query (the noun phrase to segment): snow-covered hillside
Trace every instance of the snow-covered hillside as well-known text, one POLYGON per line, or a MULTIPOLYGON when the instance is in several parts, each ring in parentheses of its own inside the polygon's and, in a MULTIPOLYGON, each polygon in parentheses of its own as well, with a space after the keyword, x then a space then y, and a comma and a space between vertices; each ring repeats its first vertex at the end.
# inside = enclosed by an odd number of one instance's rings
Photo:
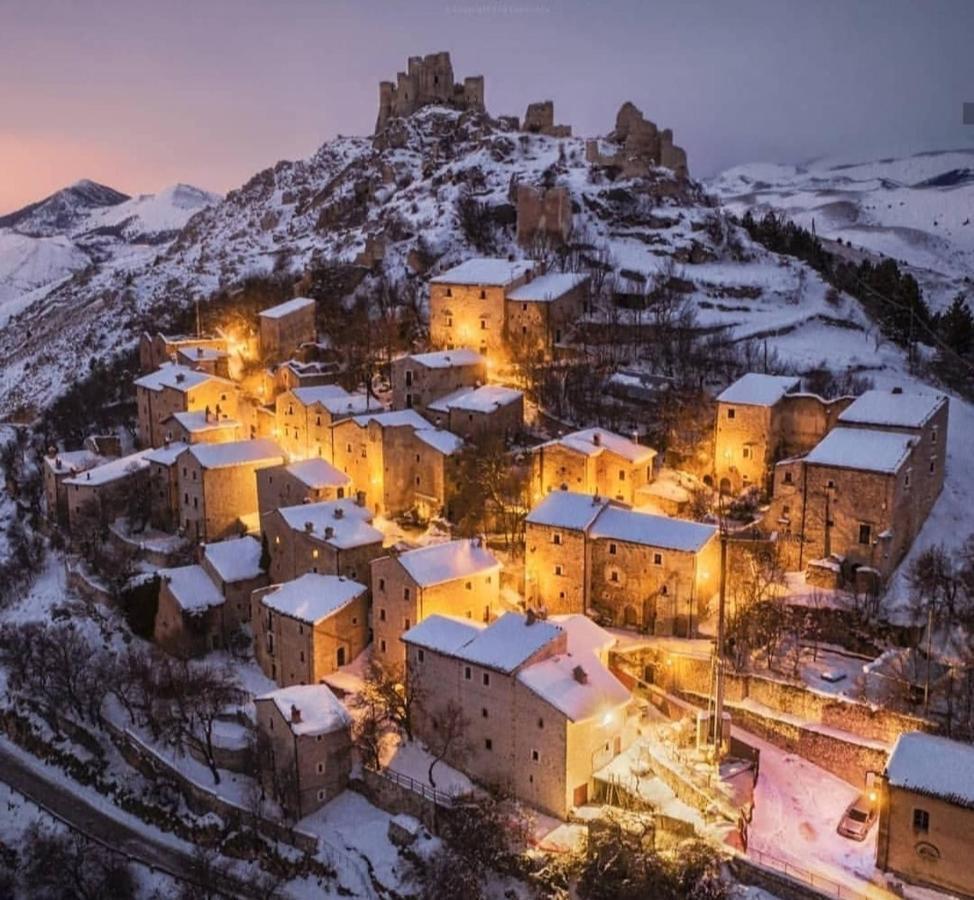
POLYGON ((89 181, 81 181, 42 200, 0 218, 0 327, 12 316, 41 300, 70 276, 97 267, 110 269, 117 265, 128 267, 155 256, 161 246, 170 242, 196 212, 219 201, 221 197, 190 186, 179 184, 158 193, 131 198, 111 188, 89 181))
POLYGON ((707 186, 734 212, 774 210, 829 239, 841 239, 857 247, 905 262, 919 280, 933 309, 940 309, 974 278, 974 149, 917 154, 913 156, 862 163, 840 162, 834 159, 820 160, 801 166, 750 164, 731 168, 710 181, 707 186))

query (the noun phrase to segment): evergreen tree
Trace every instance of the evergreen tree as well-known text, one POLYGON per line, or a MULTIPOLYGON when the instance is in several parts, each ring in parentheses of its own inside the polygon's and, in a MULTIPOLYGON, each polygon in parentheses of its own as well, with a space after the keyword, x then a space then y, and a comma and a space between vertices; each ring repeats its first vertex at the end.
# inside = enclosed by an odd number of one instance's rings
POLYGON ((944 314, 940 318, 940 332, 943 340, 953 351, 963 356, 969 354, 974 346, 974 316, 963 294, 958 294, 944 314))

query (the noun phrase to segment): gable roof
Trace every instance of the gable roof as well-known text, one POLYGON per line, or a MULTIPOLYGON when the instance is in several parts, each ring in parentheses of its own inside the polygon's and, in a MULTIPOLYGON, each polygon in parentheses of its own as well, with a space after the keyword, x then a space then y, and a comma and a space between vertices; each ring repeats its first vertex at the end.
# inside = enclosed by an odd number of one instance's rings
POLYGON ((353 415, 367 412, 372 404, 380 413, 382 410, 377 401, 373 400, 364 392, 350 393, 338 385, 319 385, 321 386, 299 387, 292 389, 293 396, 304 406, 320 405, 334 415, 344 414, 353 415))
POLYGON ((309 488, 315 489, 333 486, 347 486, 351 481, 350 477, 322 458, 313 457, 293 462, 286 466, 286 470, 309 488))
POLYGON ((171 466, 175 464, 177 458, 183 451, 188 449, 190 445, 181 441, 166 443, 160 447, 152 449, 145 454, 145 458, 150 462, 165 466, 171 466))
POLYGON ((907 434, 864 428, 837 427, 830 432, 806 455, 805 460, 808 464, 834 467, 889 474, 897 472, 910 456, 914 438, 907 434))
POLYGON ((506 673, 512 673, 532 656, 562 635, 562 629, 550 621, 538 619, 529 624, 526 616, 518 613, 507 612, 478 632, 470 642, 458 649, 456 655, 469 662, 506 673))
POLYGON ((428 368, 438 369, 459 366, 486 365, 486 360, 481 354, 471 348, 457 348, 452 350, 438 351, 411 355, 401 358, 428 368))
POLYGON ((511 291, 507 296, 508 300, 519 302, 548 302, 559 298, 589 280, 589 276, 576 273, 549 273, 535 278, 511 291))
POLYGON ((260 598, 260 602, 265 606, 276 611, 312 624, 336 613, 367 591, 367 586, 340 576, 306 573, 298 578, 275 586, 260 598))
POLYGON ((858 424, 920 429, 940 408, 948 400, 944 395, 929 393, 895 393, 890 390, 869 390, 860 396, 839 415, 838 422, 845 424, 858 424))
POLYGON ((489 414, 504 406, 514 403, 523 398, 522 392, 511 388, 499 385, 485 385, 477 388, 469 387, 459 389, 428 404, 428 408, 435 411, 445 413, 453 409, 489 414))
POLYGON ((942 799, 948 802, 974 809, 974 746, 939 736, 916 732, 900 733, 889 758, 885 772, 891 786, 942 799))
POLYGON ((663 549, 687 552, 698 552, 717 532, 716 526, 670 517, 639 512, 630 509, 615 507, 606 507, 599 514, 589 532, 591 537, 613 539, 663 549))
POLYGON ((544 447, 559 445, 587 456, 597 456, 607 451, 614 453, 632 463, 637 464, 649 462, 657 455, 654 449, 602 428, 590 428, 576 431, 540 445, 544 447))
POLYGON ((717 402, 759 406, 774 406, 785 394, 796 390, 800 385, 800 378, 793 376, 777 376, 758 373, 747 373, 729 386, 717 398, 717 402))
POLYGON ((194 410, 174 413, 165 420, 173 419, 189 433, 197 433, 228 428, 235 428, 240 426, 239 420, 226 417, 218 417, 212 413, 208 414, 206 410, 194 410))
POLYGON ((294 685, 274 690, 255 699, 273 702, 290 730, 297 736, 323 734, 351 727, 352 717, 328 686, 322 684, 294 685), (298 710, 300 717, 298 722, 292 721, 292 707, 298 710))
POLYGON ((315 299, 307 297, 298 297, 264 310, 259 313, 259 316, 266 318, 273 319, 281 318, 306 307, 315 305, 315 299))
POLYGON ((151 450, 143 450, 126 456, 114 459, 83 471, 73 477, 65 479, 63 483, 67 485, 78 485, 101 486, 130 476, 150 466, 148 456, 151 450))
POLYGON ((195 615, 201 614, 210 608, 224 604, 224 597, 203 568, 199 564, 159 570, 159 575, 168 586, 170 592, 183 611, 195 615))
POLYGON ((305 532, 339 549, 344 549, 382 542, 383 533, 371 525, 372 515, 367 509, 348 499, 281 507, 277 511, 292 530, 305 532))
POLYGON ((160 391, 167 387, 182 392, 198 386, 208 381, 213 381, 233 387, 233 383, 225 379, 184 366, 172 363, 165 363, 156 370, 135 380, 134 385, 153 391, 160 391))
POLYGON ((262 462, 279 463, 283 461, 283 453, 275 442, 267 438, 257 438, 257 439, 193 445, 188 450, 204 468, 211 469, 262 462))
POLYGON ((485 258, 470 259, 430 279, 430 283, 441 284, 504 286, 532 271, 536 264, 530 260, 518 260, 512 261, 502 258, 485 258))
POLYGON ((404 642, 452 656, 463 646, 471 641, 485 626, 475 621, 438 614, 432 614, 406 631, 401 637, 404 642))
POLYGON ((589 527, 609 501, 604 498, 568 491, 552 491, 533 508, 526 517, 526 523, 555 527, 560 527, 572 530, 584 530, 589 527))
POLYGON ((449 541, 420 548, 402 553, 398 556, 398 561, 416 583, 422 586, 431 586, 477 574, 500 569, 501 565, 497 559, 482 543, 479 538, 449 541))
POLYGON ((231 583, 256 578, 265 572, 260 565, 262 550, 260 542, 251 535, 207 544, 204 547, 204 556, 225 583, 231 583))

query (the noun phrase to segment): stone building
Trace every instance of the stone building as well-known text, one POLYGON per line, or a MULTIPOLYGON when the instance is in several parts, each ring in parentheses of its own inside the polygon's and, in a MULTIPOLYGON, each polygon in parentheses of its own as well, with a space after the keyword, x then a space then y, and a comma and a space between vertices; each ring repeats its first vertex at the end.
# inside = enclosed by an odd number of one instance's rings
POLYGON ((398 73, 396 82, 382 81, 379 85, 379 107, 375 130, 376 135, 382 132, 390 119, 408 117, 421 108, 432 105, 447 106, 464 110, 484 110, 484 76, 467 76, 461 84, 454 82, 454 74, 449 52, 439 52, 422 57, 417 56, 408 58, 407 71, 398 73))
POLYGON ((572 227, 573 205, 569 190, 564 186, 555 186, 547 188, 520 183, 517 185, 516 202, 516 221, 517 241, 520 246, 530 248, 539 243, 551 245, 558 247, 566 243, 571 233, 572 227))
POLYGON ((80 529, 91 528, 94 521, 106 525, 125 512, 133 493, 144 492, 148 495, 149 473, 149 463, 146 457, 147 451, 143 451, 109 461, 64 479, 61 483, 67 503, 67 518, 69 529, 74 533, 80 533, 80 529))
POLYGON ((523 430, 524 414, 523 392, 499 385, 487 385, 477 388, 463 388, 427 404, 425 415, 437 427, 444 428, 466 440, 477 442, 491 437, 508 441, 523 430))
POLYGON ((180 442, 162 445, 147 452, 144 457, 149 463, 150 509, 150 522, 153 527, 166 531, 176 531, 179 527, 179 515, 180 507, 178 458, 190 445, 180 442))
POLYGON ((475 347, 482 354, 504 355, 506 351, 506 298, 508 293, 530 280, 535 275, 535 263, 529 260, 512 260, 491 258, 473 258, 431 279, 429 305, 431 343, 436 347, 451 350, 458 347, 475 347))
POLYGON ((424 518, 440 514, 448 505, 451 496, 453 479, 453 460, 463 444, 461 439, 450 432, 436 428, 414 410, 406 410, 356 416, 334 424, 332 428, 333 465, 351 478, 358 495, 373 512, 393 517, 412 511, 424 518))
POLYGON ((303 343, 313 343, 316 339, 316 304, 314 298, 298 297, 262 311, 259 316, 260 357, 266 362, 277 362, 291 357, 303 343))
POLYGON ((878 581, 884 581, 903 558, 924 521, 944 475, 931 458, 937 447, 924 446, 909 434, 862 428, 840 427, 833 430, 806 456, 781 461, 775 467, 775 489, 767 520, 775 528, 794 539, 784 541, 786 566, 801 569, 816 560, 840 557, 849 565, 875 571, 878 581))
POLYGON ((446 759, 483 784, 505 790, 523 802, 564 820, 573 809, 587 803, 593 791, 593 774, 630 746, 637 732, 629 691, 607 669, 606 656, 615 639, 584 616, 570 616, 548 621, 508 612, 488 626, 434 614, 404 633, 408 674, 425 692, 426 699, 414 715, 414 730, 432 747, 439 741, 440 721, 449 703, 461 706, 467 719, 464 742, 470 750, 461 757, 448 752, 446 759))
POLYGON ((534 448, 532 463, 532 497, 536 501, 553 491, 571 491, 610 498, 631 505, 635 503, 639 490, 654 480, 656 451, 612 432, 599 428, 590 428, 568 434, 534 448))
POLYGON ((521 127, 522 131, 529 133, 542 134, 550 137, 561 138, 571 137, 572 130, 570 125, 556 125, 554 121, 554 103, 550 100, 529 103, 521 127))
POLYGON ((430 403, 464 388, 475 388, 487 383, 486 359, 475 351, 460 347, 453 350, 410 355, 393 360, 390 367, 393 409, 415 409, 422 414, 430 403))
POLYGON ((256 470, 283 463, 283 453, 274 442, 266 438, 220 444, 195 444, 178 456, 179 523, 182 530, 192 540, 213 541, 241 534, 246 529, 242 520, 252 517, 255 527, 258 511, 256 470))
POLYGON ((251 596, 253 591, 267 586, 269 582, 268 574, 261 565, 262 549, 260 541, 250 535, 207 544, 204 546, 200 564, 223 598, 223 633, 227 643, 237 635, 241 626, 250 622, 251 596))
POLYGON ((236 415, 236 386, 230 381, 178 365, 168 363, 151 373, 135 380, 138 418, 138 439, 142 447, 159 447, 165 442, 166 428, 163 423, 175 413, 208 410, 219 418, 225 415, 236 415))
POLYGON ((384 554, 382 532, 372 526, 372 515, 367 508, 345 498, 345 500, 304 504, 273 510, 264 517, 261 524, 270 556, 270 576, 274 583, 290 581, 308 573, 342 576, 352 581, 368 581, 370 561, 384 554))
POLYGON ((229 341, 223 335, 199 337, 183 335, 165 335, 161 333, 150 334, 144 331, 140 337, 139 350, 140 368, 143 374, 148 374, 166 364, 176 363, 180 353, 185 356, 195 353, 197 348, 209 351, 229 353, 229 341))
POLYGON ((241 422, 224 413, 216 413, 209 408, 187 412, 178 412, 168 417, 161 423, 164 443, 179 442, 188 444, 205 443, 222 443, 239 440, 244 437, 241 422))
POLYGON ((198 343, 191 345, 184 345, 179 347, 176 353, 175 360, 176 364, 202 372, 226 379, 231 379, 230 364, 230 355, 226 348, 218 345, 205 345, 198 343))
POLYGON ((63 526, 68 525, 68 489, 64 483, 67 479, 76 477, 104 462, 101 455, 86 449, 76 451, 52 452, 45 456, 42 473, 47 517, 50 522, 63 526))
POLYGON ((251 625, 254 635, 255 658, 264 674, 281 686, 318 683, 327 675, 348 664, 364 650, 368 642, 368 590, 366 585, 338 576, 307 573, 294 580, 256 591, 252 595, 251 625))
POLYGON ((294 685, 273 691, 254 699, 257 733, 257 755, 262 787, 280 804, 289 818, 296 820, 309 815, 345 790, 352 767, 352 717, 326 685, 294 685))
POLYGON ((351 479, 322 458, 308 458, 285 464, 263 468, 256 473, 257 481, 258 508, 261 518, 277 508, 342 499, 352 494, 351 479))
POLYGON ((479 538, 450 541, 374 559, 371 564, 373 651, 375 659, 384 664, 404 663, 404 649, 399 639, 402 634, 429 615, 442 614, 486 623, 495 618, 499 610, 501 564, 479 538))
POLYGON ((526 516, 525 595, 530 606, 554 613, 585 613, 592 609, 617 625, 659 635, 692 636, 719 584, 719 545, 715 526, 634 511, 617 503, 581 494, 557 491, 548 495, 526 516))
POLYGON ((299 387, 287 390, 277 396, 275 402, 275 436, 281 446, 293 460, 316 457, 331 458, 331 425, 335 422, 379 408, 378 402, 369 398, 366 393, 350 393, 338 385, 331 384, 309 387, 299 387))
POLYGON ((532 359, 539 353, 544 357, 551 357, 556 346, 566 340, 570 331, 585 312, 588 304, 590 281, 589 276, 576 273, 549 273, 535 278, 507 293, 506 313, 508 340, 513 352, 518 359, 532 359))
POLYGON ((168 653, 185 658, 202 656, 208 652, 225 646, 224 607, 225 599, 201 565, 190 565, 159 570, 160 588, 153 633, 153 640, 168 653))
POLYGON ((974 837, 974 746, 917 731, 900 735, 891 753, 880 786, 876 866, 909 882, 965 896, 974 896, 974 868, 969 860, 974 837))
POLYGON ((625 102, 617 113, 615 129, 608 137, 610 148, 608 153, 604 152, 598 140, 586 141, 586 158, 592 164, 619 169, 624 178, 636 178, 648 175, 653 167, 660 166, 672 170, 679 179, 688 178, 687 158, 685 151, 673 143, 673 135, 670 129, 659 130, 655 123, 645 118, 640 110, 630 102, 625 102))

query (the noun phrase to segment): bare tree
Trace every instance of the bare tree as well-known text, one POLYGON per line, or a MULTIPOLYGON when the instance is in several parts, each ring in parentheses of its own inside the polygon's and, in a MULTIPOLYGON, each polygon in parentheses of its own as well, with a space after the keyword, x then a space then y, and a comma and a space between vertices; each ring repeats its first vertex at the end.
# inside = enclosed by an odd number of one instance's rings
POLYGON ((434 767, 449 756, 457 764, 470 752, 466 742, 466 736, 470 723, 462 707, 451 699, 445 706, 440 708, 434 718, 434 725, 430 747, 433 757, 428 770, 428 777, 431 786, 435 788, 434 767))

